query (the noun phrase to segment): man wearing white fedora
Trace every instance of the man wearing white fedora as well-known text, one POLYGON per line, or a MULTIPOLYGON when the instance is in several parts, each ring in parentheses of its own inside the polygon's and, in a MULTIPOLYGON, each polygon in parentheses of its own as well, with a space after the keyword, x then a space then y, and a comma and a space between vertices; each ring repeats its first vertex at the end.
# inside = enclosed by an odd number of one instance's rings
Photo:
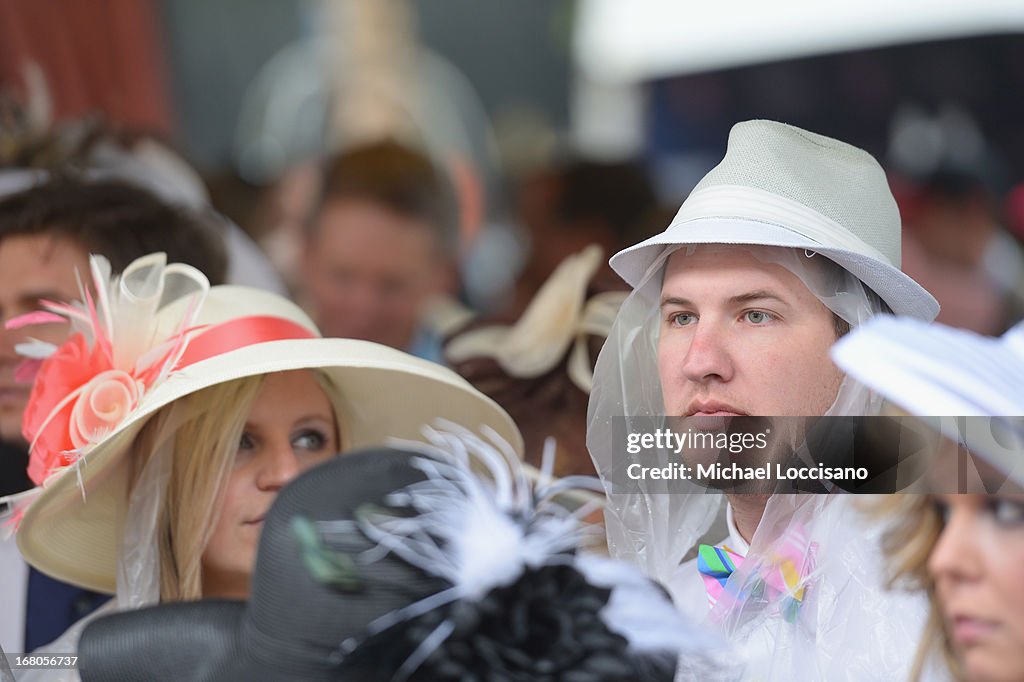
POLYGON ((665 232, 614 255, 610 265, 632 286, 596 366, 588 416, 588 447, 610 496, 606 517, 612 555, 632 560, 669 589, 679 608, 728 634, 747 654, 749 679, 905 679, 911 643, 915 642, 926 611, 923 602, 885 594, 876 544, 846 496, 745 494, 741 488, 724 493, 684 481, 660 482, 619 478, 626 464, 639 460, 616 446, 615 425, 619 417, 843 416, 876 414, 881 400, 845 376, 830 360, 829 347, 850 328, 883 311, 932 320, 939 310, 935 299, 900 270, 901 219, 881 166, 865 151, 830 138, 771 121, 748 121, 733 126, 724 160, 697 185, 665 232), (725 496, 728 538, 718 546, 697 547, 716 517, 725 496))

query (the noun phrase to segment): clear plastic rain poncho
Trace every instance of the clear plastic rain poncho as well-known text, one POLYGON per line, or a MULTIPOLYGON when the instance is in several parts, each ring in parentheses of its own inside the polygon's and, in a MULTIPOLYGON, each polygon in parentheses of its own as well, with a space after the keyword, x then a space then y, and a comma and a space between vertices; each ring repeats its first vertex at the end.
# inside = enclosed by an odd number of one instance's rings
MULTIPOLYGON (((667 247, 623 305, 597 362, 588 415, 588 446, 609 496, 606 519, 611 555, 631 561, 668 588, 683 611, 707 614, 708 627, 721 629, 747 660, 743 680, 894 680, 905 681, 928 607, 924 599, 885 591, 884 564, 877 544, 883 528, 862 516, 859 496, 839 494, 772 494, 744 561, 728 579, 727 591, 749 597, 738 600, 719 600, 709 612, 707 604, 681 604, 681 585, 693 579, 687 572, 698 570, 689 560, 699 542, 718 542, 722 537, 704 537, 723 510, 723 494, 689 481, 642 480, 616 486, 629 455, 617 451, 613 424, 622 416, 647 425, 664 414, 658 359, 661 287, 667 260, 675 252, 685 258, 702 249, 745 249, 761 262, 779 264, 797 276, 824 305, 854 328, 887 307, 854 276, 821 255, 809 251, 765 246, 684 245, 667 247), (797 587, 778 593, 756 589, 766 561, 782 552, 795 536, 802 538, 795 561, 802 575, 797 587), (793 591, 802 589, 802 602, 795 614, 791 607, 793 591)), ((882 399, 851 379, 845 378, 826 416, 878 415, 882 399)), ((668 463, 680 457, 668 451, 655 455, 668 463)))

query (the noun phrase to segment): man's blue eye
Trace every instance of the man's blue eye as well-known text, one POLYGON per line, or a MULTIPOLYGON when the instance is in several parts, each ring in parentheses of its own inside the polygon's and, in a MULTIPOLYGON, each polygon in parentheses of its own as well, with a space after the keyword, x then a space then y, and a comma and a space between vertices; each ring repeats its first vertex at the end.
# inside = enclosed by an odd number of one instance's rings
POLYGON ((694 321, 695 317, 692 313, 678 313, 671 316, 671 321, 675 324, 679 326, 685 326, 690 324, 694 321))
POLYGON ((763 311, 749 311, 744 315, 748 321, 754 324, 761 324, 770 320, 771 318, 770 314, 763 311))

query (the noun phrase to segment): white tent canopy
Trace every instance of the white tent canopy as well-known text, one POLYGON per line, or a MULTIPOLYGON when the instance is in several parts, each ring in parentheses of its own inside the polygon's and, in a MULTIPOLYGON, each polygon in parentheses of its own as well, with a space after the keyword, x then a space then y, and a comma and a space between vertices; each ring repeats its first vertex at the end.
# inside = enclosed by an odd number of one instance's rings
POLYGON ((835 3, 809 0, 581 0, 574 47, 576 61, 587 77, 602 82, 631 82, 777 60, 904 43, 978 35, 1015 32, 1024 29, 1024 0, 861 0, 835 3))

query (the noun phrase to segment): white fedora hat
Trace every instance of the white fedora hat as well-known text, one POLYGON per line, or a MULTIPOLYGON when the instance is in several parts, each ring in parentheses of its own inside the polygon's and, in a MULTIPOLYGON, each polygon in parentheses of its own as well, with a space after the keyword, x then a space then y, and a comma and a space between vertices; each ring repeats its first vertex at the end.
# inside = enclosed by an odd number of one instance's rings
MULTIPOLYGON (((424 441, 423 426, 444 418, 475 432, 492 429, 520 455, 523 441, 513 421, 502 408, 449 369, 376 343, 346 339, 323 339, 310 319, 294 303, 269 292, 238 286, 211 287, 190 323, 198 330, 173 371, 146 388, 126 415, 82 451, 79 462, 66 465, 46 479, 41 494, 26 508, 17 532, 18 545, 27 560, 47 575, 100 592, 115 592, 119 543, 128 506, 130 479, 129 452, 141 428, 158 410, 202 389, 244 377, 312 368, 326 375, 349 408, 340 425, 344 449, 384 444, 390 438, 424 441)), ((190 304, 180 297, 156 312, 153 328, 172 329, 190 304)), ((58 453, 33 451, 32 457, 51 462, 59 461, 58 453)))
POLYGON ((650 268, 669 247, 690 244, 727 244, 789 247, 816 252, 836 262, 874 291, 894 312, 931 321, 937 314, 940 306, 928 292, 901 271, 901 219, 883 170, 870 154, 852 145, 781 123, 759 120, 738 123, 731 129, 725 158, 696 185, 665 232, 615 254, 609 264, 634 288, 651 275, 650 268))

